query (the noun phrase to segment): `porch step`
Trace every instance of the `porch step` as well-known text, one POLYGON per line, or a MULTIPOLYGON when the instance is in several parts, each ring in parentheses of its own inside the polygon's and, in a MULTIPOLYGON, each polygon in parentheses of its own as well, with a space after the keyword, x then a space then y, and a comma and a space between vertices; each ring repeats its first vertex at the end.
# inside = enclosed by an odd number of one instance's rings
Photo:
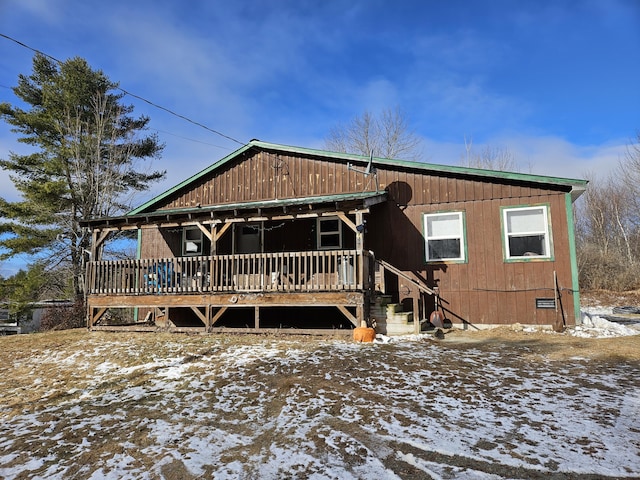
POLYGON ((413 312, 404 312, 401 304, 397 304, 391 303, 391 296, 387 295, 377 295, 372 302, 370 309, 371 320, 375 325, 376 332, 382 334, 393 336, 394 335, 403 335, 415 333, 416 327, 413 316, 413 312))

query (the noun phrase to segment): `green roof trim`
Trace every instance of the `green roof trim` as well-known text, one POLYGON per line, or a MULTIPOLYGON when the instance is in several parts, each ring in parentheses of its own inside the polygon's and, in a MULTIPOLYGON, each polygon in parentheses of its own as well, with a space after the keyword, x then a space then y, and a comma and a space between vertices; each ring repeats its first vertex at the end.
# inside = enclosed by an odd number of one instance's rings
MULTIPOLYGON (((374 165, 405 168, 447 174, 453 174, 527 182, 570 187, 572 201, 575 201, 585 190, 589 181, 585 180, 510 172, 466 167, 435 164, 421 162, 373 157, 374 165)), ((131 211, 126 215, 137 215, 193 182, 221 167, 252 148, 287 153, 291 153, 349 161, 365 164, 369 161, 369 156, 336 152, 270 143, 253 140, 213 164, 131 211)))
MULTIPOLYGON (((319 196, 299 197, 280 199, 220 204, 176 209, 166 209, 145 213, 137 214, 140 218, 171 214, 226 211, 235 210, 248 210, 270 208, 279 208, 294 205, 310 205, 339 202, 364 200, 376 197, 385 197, 387 192, 383 191, 366 191, 364 192, 333 194, 319 196)), ((126 217, 135 216, 127 213, 126 217)))
POLYGON ((363 206, 368 207, 386 201, 387 191, 365 191, 363 192, 333 194, 317 196, 300 197, 261 201, 244 202, 231 204, 221 204, 198 207, 156 210, 151 212, 134 214, 130 213, 116 217, 106 217, 82 221, 82 226, 93 226, 100 225, 111 226, 135 224, 137 220, 148 221, 155 218, 188 216, 190 214, 213 214, 217 212, 232 212, 238 210, 253 210, 303 205, 317 205, 325 203, 352 202, 362 202, 363 206))

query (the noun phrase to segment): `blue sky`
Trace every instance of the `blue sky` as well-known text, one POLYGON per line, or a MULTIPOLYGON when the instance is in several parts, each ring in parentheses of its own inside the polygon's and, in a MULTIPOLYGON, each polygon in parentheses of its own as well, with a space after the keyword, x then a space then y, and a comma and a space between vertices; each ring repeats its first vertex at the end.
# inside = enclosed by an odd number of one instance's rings
MULTIPOLYGON (((640 127, 640 0, 451 0, 445 1, 319 0, 209 1, 129 0, 0 0, 0 32, 61 60, 80 56, 131 92, 243 142, 253 139, 320 149, 330 128, 366 111, 399 107, 424 143, 425 162, 459 165, 464 153, 464 138, 472 139, 476 149, 486 145, 511 150, 523 172, 581 178, 588 172, 605 173, 617 162, 640 127)), ((191 175, 240 146, 230 141, 129 96, 136 113, 151 116, 150 125, 167 145, 163 156, 153 167, 168 170, 167 180, 137 199, 139 204, 191 175)), ((30 74, 33 51, 0 37, 0 101, 18 102, 9 87, 15 86, 18 74, 30 74)), ((5 123, 0 123, 0 158, 23 149, 5 123)), ((17 198, 6 173, 0 172, 0 196, 13 200, 17 198)))

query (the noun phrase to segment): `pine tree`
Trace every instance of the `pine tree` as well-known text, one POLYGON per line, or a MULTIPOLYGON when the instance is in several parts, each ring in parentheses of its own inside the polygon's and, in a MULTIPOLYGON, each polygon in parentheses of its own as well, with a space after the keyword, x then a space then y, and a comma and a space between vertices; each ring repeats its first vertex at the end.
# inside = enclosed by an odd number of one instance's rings
POLYGON ((10 177, 22 198, 12 203, 0 197, 0 250, 4 259, 22 253, 48 258, 49 267, 64 265, 72 271, 74 293, 77 300, 83 297, 82 272, 83 256, 90 246, 90 233, 81 229, 78 222, 98 216, 111 216, 127 211, 133 194, 147 189, 150 183, 164 178, 165 171, 142 172, 137 169, 139 161, 160 157, 163 147, 155 135, 143 135, 150 120, 147 116, 132 117, 133 106, 122 104, 124 93, 101 71, 92 70, 85 60, 77 57, 58 63, 43 55, 35 54, 31 76, 19 75, 17 87, 13 88, 15 95, 31 108, 26 110, 6 103, 0 103, 0 117, 12 126, 12 131, 19 135, 18 141, 32 147, 31 153, 21 155, 10 153, 8 159, 0 159, 0 167, 10 172, 10 177))

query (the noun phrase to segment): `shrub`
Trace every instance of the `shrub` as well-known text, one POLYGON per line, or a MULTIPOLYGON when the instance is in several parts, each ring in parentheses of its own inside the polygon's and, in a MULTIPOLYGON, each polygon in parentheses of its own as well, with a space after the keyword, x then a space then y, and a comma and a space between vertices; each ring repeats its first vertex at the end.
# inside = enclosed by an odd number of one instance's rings
POLYGON ((85 327, 86 323, 85 319, 86 311, 83 302, 77 302, 72 306, 53 306, 46 309, 42 317, 40 327, 40 331, 56 330, 60 330, 85 327))

